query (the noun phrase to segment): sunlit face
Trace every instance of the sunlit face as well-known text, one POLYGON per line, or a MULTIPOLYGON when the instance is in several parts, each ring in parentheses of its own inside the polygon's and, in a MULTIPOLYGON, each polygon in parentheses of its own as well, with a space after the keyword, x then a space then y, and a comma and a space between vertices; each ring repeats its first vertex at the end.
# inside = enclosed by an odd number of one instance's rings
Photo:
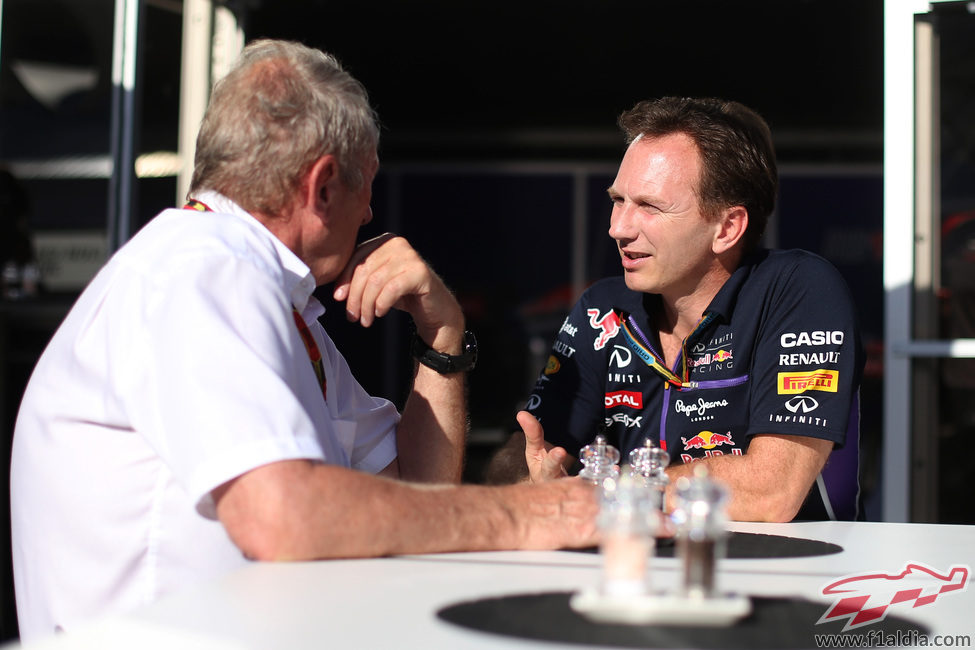
POLYGON ((626 151, 615 179, 608 192, 613 204, 609 234, 617 242, 627 286, 634 291, 662 294, 665 298, 676 299, 693 293, 714 262, 712 246, 718 227, 702 215, 697 192, 701 170, 700 154, 694 141, 686 134, 677 133, 658 137, 641 137, 634 141, 626 151))

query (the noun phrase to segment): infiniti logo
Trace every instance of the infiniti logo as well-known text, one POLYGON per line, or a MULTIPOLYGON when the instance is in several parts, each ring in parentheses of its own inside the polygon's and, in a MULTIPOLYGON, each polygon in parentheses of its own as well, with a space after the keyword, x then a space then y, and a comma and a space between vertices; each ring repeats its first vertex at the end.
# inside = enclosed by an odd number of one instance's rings
POLYGON ((631 363, 632 358, 632 354, 628 347, 617 345, 613 345, 614 349, 610 356, 611 363, 615 363, 618 368, 622 369, 626 367, 631 363))
POLYGON ((799 395, 789 400, 785 403, 785 407, 792 413, 796 413, 801 409, 802 413, 808 413, 815 410, 820 404, 812 397, 804 395, 799 395))

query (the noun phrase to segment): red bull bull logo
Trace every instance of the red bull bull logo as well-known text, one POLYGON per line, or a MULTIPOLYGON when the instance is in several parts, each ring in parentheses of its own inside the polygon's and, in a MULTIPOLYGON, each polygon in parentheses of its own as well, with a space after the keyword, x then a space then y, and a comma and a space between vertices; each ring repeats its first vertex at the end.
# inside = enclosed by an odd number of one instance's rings
POLYGON ((700 433, 688 439, 682 437, 681 440, 684 446, 684 450, 699 449, 709 450, 722 445, 734 446, 735 444, 732 439, 730 431, 726 434, 715 433, 708 431, 701 431, 700 433))
POLYGON ((733 359, 733 354, 732 350, 721 349, 713 353, 708 352, 702 355, 692 358, 688 360, 690 366, 693 367, 706 366, 712 363, 723 363, 733 359))
POLYGON ((601 317, 598 309, 588 309, 587 312, 590 318, 590 324, 593 329, 601 331, 594 342, 594 349, 599 350, 605 347, 606 343, 618 334, 620 327, 619 319, 615 313, 611 310, 601 317))

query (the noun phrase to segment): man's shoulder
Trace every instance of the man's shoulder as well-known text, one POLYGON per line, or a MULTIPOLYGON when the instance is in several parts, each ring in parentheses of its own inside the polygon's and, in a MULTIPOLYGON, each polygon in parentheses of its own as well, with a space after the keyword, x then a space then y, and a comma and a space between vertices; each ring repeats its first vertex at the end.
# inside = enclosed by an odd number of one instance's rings
POLYGON ((193 259, 209 260, 211 264, 218 264, 218 260, 230 257, 260 260, 265 264, 276 258, 271 234, 256 224, 249 223, 234 215, 215 212, 200 212, 191 210, 167 209, 155 217, 119 252, 135 259, 145 259, 159 257, 171 264, 179 265, 193 259))
POLYGON ((832 264, 820 255, 804 249, 792 248, 794 249, 765 249, 758 252, 748 258, 745 263, 750 264, 753 268, 772 273, 797 268, 834 268, 832 264))
POLYGON ((802 283, 831 284, 835 282, 844 283, 841 274, 832 263, 820 255, 803 249, 775 249, 760 251, 752 255, 742 263, 749 270, 749 282, 777 284, 786 283, 802 283))

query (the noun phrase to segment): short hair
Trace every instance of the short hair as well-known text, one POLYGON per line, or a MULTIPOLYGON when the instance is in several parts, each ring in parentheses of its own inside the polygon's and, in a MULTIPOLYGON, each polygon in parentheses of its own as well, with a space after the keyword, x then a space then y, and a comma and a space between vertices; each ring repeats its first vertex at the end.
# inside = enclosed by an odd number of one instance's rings
POLYGON ((697 189, 702 213, 707 217, 714 217, 724 208, 741 205, 748 211, 749 223, 744 238, 744 251, 748 252, 758 247, 775 206, 778 184, 777 166, 770 130, 764 119, 751 109, 737 102, 711 98, 664 97, 654 100, 641 101, 619 117, 619 124, 625 134, 628 146, 638 137, 657 137, 678 133, 685 133, 695 142, 701 156, 702 170, 697 189))
POLYGON ((194 170, 189 193, 205 189, 217 190, 251 212, 278 215, 290 209, 300 187, 301 180, 316 160, 331 153, 337 158, 340 177, 352 190, 361 189, 366 180, 365 170, 375 156, 379 138, 378 122, 363 85, 346 72, 332 55, 294 42, 264 39, 249 43, 228 73, 215 84, 197 139, 194 170))

